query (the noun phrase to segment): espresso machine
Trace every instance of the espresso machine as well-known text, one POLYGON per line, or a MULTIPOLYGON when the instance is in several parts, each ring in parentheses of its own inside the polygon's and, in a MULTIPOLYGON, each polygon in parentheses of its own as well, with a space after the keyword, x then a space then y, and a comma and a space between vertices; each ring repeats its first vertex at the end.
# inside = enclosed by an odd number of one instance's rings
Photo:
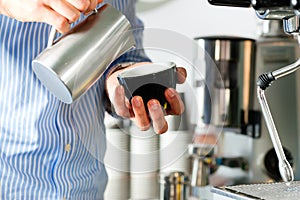
MULTIPOLYGON (((300 29, 299 17, 300 15, 300 1, 278 1, 258 0, 254 1, 248 0, 207 0, 211 5, 221 6, 242 7, 247 8, 252 7, 256 13, 257 17, 262 20, 266 28, 255 42, 255 64, 250 69, 237 67, 237 71, 225 71, 228 70, 234 70, 234 59, 230 58, 229 51, 225 49, 225 59, 227 51, 229 60, 215 59, 216 51, 211 54, 213 62, 209 61, 213 65, 217 65, 219 75, 212 82, 210 75, 206 76, 208 79, 206 96, 213 97, 217 105, 212 105, 213 101, 205 97, 204 119, 205 123, 215 125, 220 127, 225 131, 232 129, 232 131, 250 137, 249 147, 244 155, 250 163, 248 177, 244 182, 251 183, 272 182, 292 180, 296 180, 300 178, 300 158, 299 110, 298 105, 299 97, 299 79, 300 74, 297 70, 299 67, 299 40, 297 41, 300 29), (268 99, 267 110, 262 105, 260 95, 266 91, 263 101, 268 99), (239 76, 242 81, 238 84, 235 80, 239 80, 239 76), (284 166, 279 165, 282 159, 284 162, 284 166), (236 99, 239 101, 233 102, 229 99, 236 99), (257 85, 254 80, 258 80, 257 85), (282 142, 282 146, 277 144, 282 142)), ((212 38, 197 38, 197 41, 204 41, 209 45, 208 51, 212 47, 216 50, 217 45, 226 47, 226 40, 229 45, 227 45, 234 53, 234 46, 230 45, 233 38, 223 38, 213 38, 213 43, 210 41, 212 38)), ((239 43, 238 48, 245 44, 248 39, 242 38, 234 38, 239 43)), ((239 142, 236 135, 234 137, 236 144, 239 142)), ((247 59, 241 59, 246 63, 247 59)), ((248 63, 253 63, 248 60, 248 63)), ((243 56, 246 54, 239 54, 243 56)))
MULTIPOLYGON (((258 18, 264 21, 267 31, 262 33, 261 37, 257 39, 256 43, 255 74, 247 74, 251 77, 253 75, 258 81, 258 88, 251 93, 255 99, 253 102, 253 108, 255 111, 260 110, 264 118, 262 117, 258 132, 252 131, 258 137, 252 142, 251 171, 249 175, 249 182, 271 182, 285 180, 285 176, 293 170, 296 178, 291 177, 286 180, 296 180, 300 178, 299 167, 299 134, 299 95, 299 63, 299 39, 300 25, 299 21, 300 13, 300 1, 284 0, 219 0, 208 0, 209 4, 220 6, 243 7, 253 7, 258 18), (285 161, 283 168, 280 163, 281 159, 285 161), (283 145, 278 145, 281 140, 283 145), (258 100, 256 97, 255 92, 257 92, 258 100), (269 103, 265 103, 267 98, 269 103), (267 88, 266 94, 264 93, 267 88)), ((255 120, 259 120, 259 114, 257 114, 255 120)))

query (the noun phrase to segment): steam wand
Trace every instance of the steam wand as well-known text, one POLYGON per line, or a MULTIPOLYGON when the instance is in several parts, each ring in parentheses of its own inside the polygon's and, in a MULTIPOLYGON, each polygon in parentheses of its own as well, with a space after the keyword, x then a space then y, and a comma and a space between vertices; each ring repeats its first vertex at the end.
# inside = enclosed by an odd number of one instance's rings
POLYGON ((272 82, 280 78, 290 74, 294 72, 300 68, 300 59, 297 60, 297 61, 289 65, 279 69, 260 75, 257 82, 258 87, 257 88, 257 94, 258 98, 267 126, 273 145, 279 161, 279 170, 282 178, 284 182, 289 182, 294 180, 294 175, 293 170, 290 164, 287 160, 285 155, 283 149, 279 136, 270 111, 265 95, 265 92, 266 88, 270 86, 272 82))

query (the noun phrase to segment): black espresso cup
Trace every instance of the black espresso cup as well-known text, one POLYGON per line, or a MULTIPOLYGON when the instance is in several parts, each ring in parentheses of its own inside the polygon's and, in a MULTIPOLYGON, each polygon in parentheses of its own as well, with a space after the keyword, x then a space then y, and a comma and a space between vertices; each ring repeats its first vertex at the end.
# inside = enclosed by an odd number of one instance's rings
POLYGON ((165 97, 164 93, 167 88, 174 88, 175 90, 176 84, 176 65, 172 62, 168 63, 149 63, 133 68, 126 70, 118 75, 118 80, 120 84, 124 87, 125 91, 125 96, 131 101, 132 97, 137 96, 141 96, 146 106, 147 102, 152 99, 157 99, 166 111, 170 106, 165 97))

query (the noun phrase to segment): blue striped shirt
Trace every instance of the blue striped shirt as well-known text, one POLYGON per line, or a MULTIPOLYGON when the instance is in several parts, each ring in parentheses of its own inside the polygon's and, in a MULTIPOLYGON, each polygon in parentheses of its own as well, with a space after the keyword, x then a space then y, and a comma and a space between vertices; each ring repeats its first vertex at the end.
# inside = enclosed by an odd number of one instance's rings
MULTIPOLYGON (((51 26, 43 23, 32 22, 28 23, 20 22, 0 14, 0 151, 0 199, 102 199, 107 180, 107 176, 102 162, 105 150, 105 130, 103 120, 105 111, 103 106, 104 78, 100 79, 90 90, 72 104, 64 104, 54 97, 39 81, 32 70, 31 62, 46 46, 51 26)), ((144 24, 135 17, 134 0, 112 0, 107 2, 123 12, 131 22, 133 28, 142 28, 144 24)), ((143 51, 134 51, 121 57, 115 62, 140 61, 148 60, 143 51)), ((134 30, 137 46, 141 47, 142 29, 134 30)))

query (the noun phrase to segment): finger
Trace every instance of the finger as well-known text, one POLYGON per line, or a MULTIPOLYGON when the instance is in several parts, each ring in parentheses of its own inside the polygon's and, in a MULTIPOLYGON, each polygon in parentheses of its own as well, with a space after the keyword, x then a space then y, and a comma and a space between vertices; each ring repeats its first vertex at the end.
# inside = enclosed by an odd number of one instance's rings
POLYGON ((147 130, 149 129, 151 125, 147 114, 144 106, 143 99, 139 96, 134 96, 131 101, 132 105, 133 113, 134 111, 136 125, 142 130, 147 130))
POLYGON ((176 90, 172 88, 167 88, 165 92, 165 96, 167 100, 170 105, 171 109, 167 111, 169 113, 167 114, 179 115, 183 113, 185 108, 183 103, 179 95, 176 91, 176 90))
POLYGON ((69 23, 75 22, 80 16, 80 11, 77 9, 71 4, 66 1, 62 0, 54 0, 50 1, 49 0, 48 6, 56 12, 63 16, 64 17, 69 21, 69 23))
POLYGON ((128 118, 130 117, 130 113, 128 107, 126 105, 125 99, 125 95, 124 88, 122 86, 118 85, 115 90, 115 95, 114 93, 113 101, 114 107, 116 114, 122 117, 128 118))
POLYGON ((91 0, 90 5, 84 13, 84 14, 88 14, 93 11, 96 7, 98 3, 98 0, 91 0))
POLYGON ((165 133, 168 129, 168 125, 165 119, 164 114, 162 108, 160 104, 157 100, 153 99, 148 102, 147 105, 151 119, 152 119, 153 128, 156 133, 159 134, 165 133))
POLYGON ((46 7, 41 7, 39 12, 44 13, 38 19, 38 21, 47 23, 55 27, 57 31, 61 32, 59 33, 64 33, 68 31, 70 29, 70 25, 67 19, 51 9, 46 7))
POLYGON ((91 0, 64 0, 66 1, 73 6, 78 10, 81 12, 85 12, 90 6, 91 2, 91 0))
POLYGON ((176 69, 177 75, 177 82, 180 83, 180 84, 185 82, 187 76, 187 72, 186 72, 185 68, 181 67, 177 67, 176 69))

